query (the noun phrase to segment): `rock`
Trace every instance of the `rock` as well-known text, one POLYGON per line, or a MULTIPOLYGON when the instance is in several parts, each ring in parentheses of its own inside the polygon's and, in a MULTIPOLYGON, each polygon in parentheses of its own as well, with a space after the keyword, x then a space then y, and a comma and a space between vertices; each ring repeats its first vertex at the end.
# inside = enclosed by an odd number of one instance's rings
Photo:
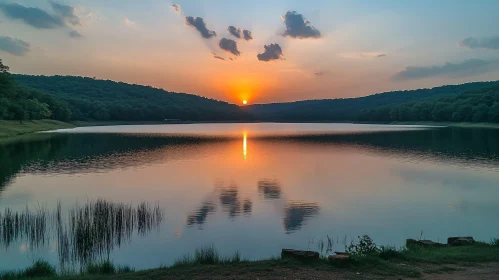
POLYGON ((457 246, 470 245, 475 243, 475 241, 473 237, 449 237, 448 240, 447 244, 453 246, 457 246))
POLYGON ((349 255, 349 253, 343 252, 339 252, 335 251, 334 253, 337 255, 349 255))
POLYGON ((407 239, 406 241, 406 245, 407 247, 412 246, 431 247, 442 247, 446 246, 446 244, 438 243, 439 242, 434 242, 430 240, 423 240, 407 239))
POLYGON ((319 258, 319 253, 314 251, 307 251, 288 249, 282 249, 281 256, 283 258, 293 258, 301 260, 318 260, 319 258))
POLYGON ((346 253, 341 253, 343 254, 339 254, 328 256, 328 260, 333 263, 336 264, 348 264, 350 261, 350 256, 346 253))
POLYGON ((329 260, 334 261, 339 261, 346 260, 350 258, 348 254, 343 254, 341 255, 330 255, 328 258, 329 260))

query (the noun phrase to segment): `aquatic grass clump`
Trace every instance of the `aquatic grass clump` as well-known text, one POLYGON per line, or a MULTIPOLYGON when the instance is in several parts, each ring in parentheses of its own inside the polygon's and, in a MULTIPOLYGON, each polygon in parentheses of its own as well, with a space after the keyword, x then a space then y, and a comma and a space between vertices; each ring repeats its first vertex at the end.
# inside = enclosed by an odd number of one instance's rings
POLYGON ((402 252, 406 249, 398 250, 394 247, 388 246, 381 246, 379 250, 377 255, 382 259, 387 260, 397 259, 401 259, 403 258, 403 254, 402 252))
POLYGON ((185 266, 197 264, 203 265, 230 264, 239 263, 243 261, 241 258, 240 253, 237 251, 229 257, 221 257, 219 253, 215 247, 213 245, 205 247, 199 248, 195 250, 194 256, 189 255, 185 255, 179 259, 175 260, 173 267, 185 266))
POLYGON ((104 274, 108 275, 115 274, 117 270, 113 263, 112 263, 108 260, 103 262, 97 263, 89 263, 86 265, 85 272, 87 274, 93 275, 100 274, 104 274))
MULTIPOLYGON (((174 267, 179 267, 192 265, 196 263, 194 259, 191 255, 185 255, 179 258, 175 259, 174 264, 171 266, 174 267)), ((167 268, 166 265, 165 268, 167 268)))
POLYGON ((213 245, 201 248, 195 250, 194 258, 196 263, 203 264, 216 264, 220 263, 220 256, 218 252, 214 247, 213 245))
POLYGON ((30 277, 28 278, 39 277, 51 277, 57 275, 56 269, 47 262, 43 261, 36 261, 32 266, 28 268, 23 272, 23 276, 30 277))
POLYGON ((0 275, 0 279, 15 279, 30 278, 53 277, 57 275, 56 269, 51 265, 47 262, 43 261, 36 261, 33 265, 23 270, 16 272, 7 272, 0 275))
POLYGON ((238 263, 242 261, 240 254, 237 250, 236 252, 227 259, 225 260, 224 261, 228 263, 238 263))
POLYGON ((127 265, 119 265, 118 267, 117 265, 116 273, 118 274, 122 274, 135 272, 135 268, 132 267, 127 265))
POLYGON ((7 207, 0 215, 0 246, 8 247, 14 242, 24 241, 31 249, 36 249, 50 240, 54 240, 57 244, 57 250, 60 262, 61 268, 65 269, 67 263, 80 263, 84 265, 93 262, 100 257, 108 257, 115 247, 119 247, 125 242, 130 242, 134 234, 145 235, 152 230, 158 228, 163 220, 163 211, 158 204, 152 205, 144 202, 140 203, 135 207, 130 204, 118 203, 100 199, 91 201, 82 206, 76 206, 64 212, 59 202, 55 211, 49 211, 43 207, 38 207, 34 212, 27 208, 22 211, 16 212, 7 207))
POLYGON ((105 255, 108 257, 115 246, 120 247, 122 243, 130 241, 133 233, 136 232, 141 235, 144 235, 153 229, 158 228, 163 219, 163 212, 159 205, 151 206, 145 202, 141 203, 135 208, 131 205, 122 203, 116 203, 103 200, 96 200, 98 201, 88 203, 83 207, 73 209, 69 211, 69 240, 65 242, 72 248, 71 260, 86 263, 94 261, 96 257, 105 255))
POLYGON ((7 248, 9 247, 11 243, 19 239, 26 239, 29 243, 30 247, 37 248, 41 245, 45 244, 47 231, 47 222, 49 218, 49 213, 45 208, 39 207, 35 212, 31 212, 26 206, 26 209, 20 212, 15 212, 8 208, 4 209, 4 214, 0 213, 0 244, 7 248))

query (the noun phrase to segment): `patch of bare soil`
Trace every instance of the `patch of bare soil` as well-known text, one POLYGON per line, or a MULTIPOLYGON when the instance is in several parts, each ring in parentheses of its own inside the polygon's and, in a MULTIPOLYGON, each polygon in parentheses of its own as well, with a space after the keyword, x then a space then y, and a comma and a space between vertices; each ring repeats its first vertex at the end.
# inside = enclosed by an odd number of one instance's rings
POLYGON ((423 276, 422 279, 435 280, 495 280, 499 279, 499 263, 487 263, 471 267, 456 266, 457 271, 440 273, 433 273, 429 274, 423 272, 423 276))

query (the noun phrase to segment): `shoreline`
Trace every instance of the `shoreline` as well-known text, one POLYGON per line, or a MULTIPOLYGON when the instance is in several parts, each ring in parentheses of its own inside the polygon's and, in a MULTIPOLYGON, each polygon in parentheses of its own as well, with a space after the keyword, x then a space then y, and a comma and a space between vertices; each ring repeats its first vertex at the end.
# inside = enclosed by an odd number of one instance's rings
MULTIPOLYGON (((334 253, 329 250, 316 252, 308 251, 298 251, 305 254, 290 256, 284 254, 285 248, 280 257, 258 260, 244 260, 237 252, 229 257, 222 257, 213 246, 199 249, 192 255, 188 255, 178 259, 172 266, 135 271, 133 266, 113 264, 110 260, 97 261, 80 267, 58 271, 49 263, 39 260, 25 270, 0 272, 0 279, 22 279, 40 277, 47 279, 205 279, 209 278, 218 279, 412 279, 424 277, 424 279, 496 279, 499 274, 499 238, 487 243, 474 241, 467 244, 441 244, 426 240, 407 240, 407 245, 400 248, 362 244, 361 240, 371 239, 367 236, 359 237, 359 242, 348 246, 349 255, 345 257, 330 257, 334 253)), ((345 256, 346 253, 336 253, 336 256, 345 256)))
POLYGON ((388 125, 440 126, 445 127, 476 128, 499 129, 499 123, 484 123, 462 122, 457 123, 451 122, 399 122, 377 123, 355 122, 337 122, 315 121, 242 121, 222 121, 190 122, 188 121, 182 122, 142 121, 138 122, 116 121, 87 121, 64 122, 52 120, 42 120, 24 121, 21 123, 18 121, 10 121, 0 120, 0 141, 26 135, 33 134, 39 132, 80 127, 101 126, 141 125, 192 124, 212 124, 235 123, 298 123, 303 124, 310 123, 353 124, 388 125))
POLYGON ((63 122, 54 120, 41 120, 23 121, 22 123, 19 121, 12 121, 0 120, 0 141, 11 139, 17 137, 36 133, 36 132, 53 130, 58 129, 71 128, 76 127, 70 123, 63 122))

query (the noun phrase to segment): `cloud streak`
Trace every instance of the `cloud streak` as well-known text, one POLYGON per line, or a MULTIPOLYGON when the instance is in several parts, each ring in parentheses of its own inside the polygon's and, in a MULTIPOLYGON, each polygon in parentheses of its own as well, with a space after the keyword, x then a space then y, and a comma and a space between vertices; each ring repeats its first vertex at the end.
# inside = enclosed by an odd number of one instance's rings
POLYGON ((124 17, 123 21, 125 25, 127 25, 129 27, 133 27, 137 24, 135 22, 126 17, 124 17))
POLYGON ((248 41, 253 39, 253 36, 251 31, 247 30, 243 30, 243 38, 248 41))
POLYGON ((62 20, 71 24, 72 25, 80 25, 80 20, 78 16, 76 15, 74 7, 68 5, 60 4, 51 1, 51 5, 53 9, 56 13, 62 20))
POLYGON ((221 60, 224 60, 225 62, 225 58, 224 58, 220 56, 215 52, 210 53, 212 54, 213 58, 221 60))
POLYGON ((72 30, 69 32, 69 36, 72 38, 79 38, 83 37, 80 33, 74 30, 72 30))
POLYGON ((320 38, 321 36, 321 32, 314 27, 309 25, 310 22, 304 18, 302 14, 299 14, 295 11, 287 11, 285 15, 281 16, 286 26, 286 31, 281 35, 285 37, 297 38, 295 39, 320 38))
POLYGON ((343 58, 352 59, 369 59, 386 57, 387 55, 388 54, 377 52, 353 52, 349 53, 340 53, 339 56, 343 58))
POLYGON ((187 16, 186 18, 185 16, 185 21, 186 25, 194 28, 200 33, 203 38, 208 39, 217 36, 216 32, 208 29, 205 22, 204 22, 203 18, 199 17, 195 18, 191 16, 187 16))
POLYGON ((29 25, 36 28, 43 29, 52 29, 66 26, 62 17, 56 16, 51 15, 43 10, 37 8, 27 7, 17 4, 13 3, 11 4, 0 4, 0 8, 3 12, 8 18, 16 20, 20 20, 29 25))
MULTIPOLYGON (((46 29, 71 28, 71 26, 78 26, 82 24, 80 18, 76 13, 76 9, 72 6, 61 4, 54 2, 50 2, 52 8, 55 14, 53 15, 39 8, 27 7, 13 3, 10 4, 0 3, 0 9, 9 19, 21 21, 30 26, 39 29, 46 29)), ((69 30, 68 35, 73 38, 82 37, 76 30, 69 30)))
POLYGON ((466 47, 472 49, 482 49, 499 50, 499 36, 495 36, 497 37, 489 37, 479 38, 469 37, 459 42, 459 46, 466 47))
POLYGON ((219 43, 219 46, 221 49, 231 53, 236 56, 238 56, 241 54, 239 50, 238 51, 237 42, 235 41, 230 39, 222 38, 219 43))
POLYGON ((269 45, 265 45, 264 47, 265 49, 264 53, 258 54, 257 57, 259 61, 264 61, 266 62, 274 60, 278 60, 283 59, 283 53, 281 47, 277 44, 271 44, 269 45))
POLYGON ((176 12, 180 14, 181 12, 181 6, 178 4, 175 4, 171 5, 172 9, 176 12))
POLYGON ((410 66, 394 75, 392 78, 396 81, 410 80, 414 80, 441 76, 448 77, 461 77, 472 76, 492 71, 499 69, 499 61, 497 60, 486 61, 478 59, 471 59, 458 63, 446 63, 442 66, 438 65, 421 67, 417 66, 410 66))
POLYGON ((230 34, 239 39, 241 39, 241 38, 247 41, 251 40, 253 39, 252 32, 248 30, 242 30, 241 28, 237 28, 234 26, 229 26, 227 30, 230 34))
POLYGON ((240 39, 241 38, 242 30, 239 28, 237 28, 233 26, 229 26, 227 30, 229 33, 235 37, 240 39))
POLYGON ((30 44, 22 40, 4 36, 0 36, 0 50, 1 50, 16 56, 23 56, 28 52, 30 51, 30 44))

